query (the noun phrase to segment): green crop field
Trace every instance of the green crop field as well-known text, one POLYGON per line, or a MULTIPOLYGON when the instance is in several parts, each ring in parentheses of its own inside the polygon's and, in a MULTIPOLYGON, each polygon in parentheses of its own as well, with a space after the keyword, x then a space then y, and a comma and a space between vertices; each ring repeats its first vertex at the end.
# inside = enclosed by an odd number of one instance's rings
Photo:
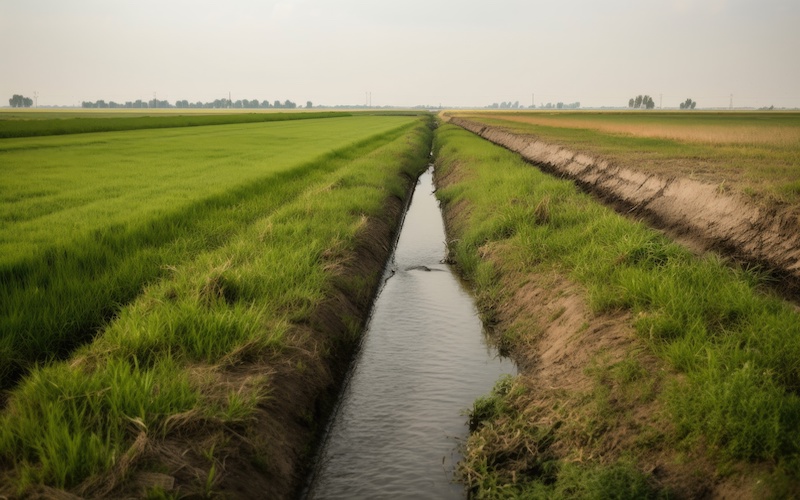
MULTIPOLYGON (((296 120, 0 140, 0 221, 0 343, 0 383, 8 391, 0 421, 1 493, 18 492, 37 484, 96 491, 96 475, 119 468, 144 428, 151 439, 167 431, 167 416, 195 412, 203 419, 241 422, 265 396, 257 390, 213 393, 213 375, 197 378, 191 366, 235 365, 255 357, 280 356, 293 325, 307 322, 312 310, 331 293, 333 279, 368 217, 380 217, 386 197, 404 198, 402 175, 415 176, 425 167, 430 144, 428 123, 415 116, 360 116, 319 118, 296 120)), ((354 322, 352 338, 360 332, 354 322)))
POLYGON ((143 129, 167 128, 242 123, 251 123, 348 116, 347 112, 299 112, 223 113, 212 110, 202 110, 182 111, 179 115, 172 110, 129 111, 101 112, 72 111, 66 112, 29 111, 0 112, 0 138, 41 136, 143 129))
POLYGON ((628 168, 640 169, 667 177, 682 176, 718 184, 724 189, 735 189, 759 202, 800 204, 800 113, 792 112, 571 112, 538 112, 452 112, 457 116, 541 138, 542 140, 608 159, 628 168))
POLYGON ((409 122, 407 117, 355 117, 270 123, 181 128, 4 140, 0 145, 2 163, 0 253, 0 368, 0 385, 5 386, 32 363, 63 355, 88 338, 125 303, 137 295, 145 284, 165 275, 167 268, 205 250, 219 246, 243 226, 296 194, 313 170, 306 163, 322 155, 409 122))

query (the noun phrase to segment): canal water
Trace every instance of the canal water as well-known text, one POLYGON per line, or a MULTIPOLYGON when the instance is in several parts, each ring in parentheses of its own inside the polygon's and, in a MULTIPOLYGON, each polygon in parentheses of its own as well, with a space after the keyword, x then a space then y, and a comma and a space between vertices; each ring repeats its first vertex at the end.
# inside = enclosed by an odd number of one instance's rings
POLYGON ((420 178, 404 221, 385 284, 374 305, 363 343, 327 433, 304 496, 311 499, 362 498, 465 498, 464 486, 453 482, 453 470, 460 457, 457 449, 468 433, 466 412, 476 398, 487 393, 502 374, 515 372, 514 366, 486 344, 483 328, 472 298, 444 262, 446 248, 442 215, 435 197, 431 168, 420 178))

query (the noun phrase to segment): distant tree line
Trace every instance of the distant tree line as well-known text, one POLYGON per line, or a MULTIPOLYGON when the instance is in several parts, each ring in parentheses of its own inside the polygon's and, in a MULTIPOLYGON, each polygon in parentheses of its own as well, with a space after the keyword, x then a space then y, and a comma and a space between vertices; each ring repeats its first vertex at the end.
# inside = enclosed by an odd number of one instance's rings
MULTIPOLYGON (((94 102, 87 101, 83 101, 81 105, 84 108, 209 108, 222 109, 226 108, 247 109, 260 109, 271 108, 294 109, 299 106, 288 99, 282 102, 277 100, 271 103, 267 100, 259 101, 257 99, 249 100, 245 99, 233 101, 228 99, 219 99, 209 102, 191 102, 187 100, 177 100, 174 105, 165 100, 160 100, 152 99, 148 101, 137 100, 120 103, 113 101, 98 100, 94 102)), ((313 102, 307 101, 305 108, 313 108, 313 102)))
MULTIPOLYGON (((566 104, 562 102, 552 103, 542 104, 538 107, 541 109, 576 109, 580 108, 580 102, 575 102, 566 104)), ((525 106, 520 106, 519 101, 511 102, 494 103, 486 107, 492 109, 516 109, 525 108, 525 106)), ((529 106, 530 109, 534 109, 537 107, 535 106, 529 106)))
MULTIPOLYGON (((643 108, 648 110, 654 108, 655 104, 652 98, 648 95, 639 95, 634 98, 629 99, 628 104, 628 108, 639 109, 643 108)), ((680 103, 680 109, 695 109, 697 103, 688 97, 684 102, 680 103)))
POLYGON ((540 105, 540 109, 577 109, 581 106, 580 102, 567 103, 559 102, 554 104, 549 102, 548 103, 540 105))
POLYGON ((14 94, 9 100, 10 106, 15 108, 20 107, 31 107, 33 104, 33 99, 26 97, 21 96, 23 95, 14 94))
POLYGON ((520 107, 519 100, 513 103, 505 101, 501 103, 494 103, 486 107, 488 108, 493 109, 519 109, 520 107))
POLYGON ((653 109, 655 106, 654 100, 648 95, 639 95, 634 98, 629 99, 628 104, 629 108, 638 109, 644 108, 645 109, 653 109))

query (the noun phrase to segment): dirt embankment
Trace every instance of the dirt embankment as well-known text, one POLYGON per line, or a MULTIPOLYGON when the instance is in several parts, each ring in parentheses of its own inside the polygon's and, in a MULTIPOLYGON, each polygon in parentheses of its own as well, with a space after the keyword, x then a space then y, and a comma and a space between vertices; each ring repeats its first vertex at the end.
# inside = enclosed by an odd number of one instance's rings
POLYGON ((621 211, 643 217, 690 247, 701 250, 716 250, 737 260, 764 266, 781 279, 785 291, 795 296, 800 292, 800 222, 791 212, 756 206, 736 194, 722 192, 719 186, 678 177, 667 178, 624 167, 527 136, 517 134, 454 116, 450 121, 494 143, 516 152, 547 171, 573 179, 583 188, 605 199, 621 211))

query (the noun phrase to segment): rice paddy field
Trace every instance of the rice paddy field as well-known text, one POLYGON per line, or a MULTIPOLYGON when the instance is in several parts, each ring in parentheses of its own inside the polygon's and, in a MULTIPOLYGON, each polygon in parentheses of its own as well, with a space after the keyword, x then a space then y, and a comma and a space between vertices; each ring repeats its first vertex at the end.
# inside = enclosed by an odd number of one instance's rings
MULTIPOLYGON (((351 116, 298 113, 285 120, 277 114, 218 116, 80 118, 95 125, 62 127, 66 118, 0 119, 0 200, 0 400, 0 495, 51 495, 56 490, 91 496, 107 495, 134 470, 165 472, 165 465, 141 465, 143 453, 187 426, 240 429, 263 400, 272 368, 297 342, 298 325, 309 325, 314 309, 344 286, 370 293, 366 282, 350 283, 340 274, 369 221, 386 219, 386 201, 406 197, 407 182, 428 165, 430 125, 418 116, 351 116), (230 374, 255 363, 258 377, 230 374)), ((214 458, 223 445, 216 441, 203 451, 209 459, 192 491, 212 491, 223 458, 214 458)), ((360 334, 358 317, 349 319, 350 337, 336 342, 352 342, 360 334)))
POLYGON ((639 169, 665 176, 681 176, 717 184, 723 189, 734 189, 756 201, 768 204, 800 204, 800 112, 616 112, 570 111, 563 112, 450 112, 450 114, 524 134, 534 135, 547 142, 562 145, 574 150, 609 159, 627 167, 639 169))
POLYGON ((174 114, 168 110, 147 114, 137 111, 121 111, 104 113, 76 111, 58 113, 26 110, 24 111, 0 113, 0 138, 60 135, 69 134, 146 129, 184 127, 226 124, 267 122, 304 119, 348 116, 350 113, 336 112, 299 112, 287 113, 273 112, 251 113, 238 113, 232 114, 201 110, 186 114, 174 114))

